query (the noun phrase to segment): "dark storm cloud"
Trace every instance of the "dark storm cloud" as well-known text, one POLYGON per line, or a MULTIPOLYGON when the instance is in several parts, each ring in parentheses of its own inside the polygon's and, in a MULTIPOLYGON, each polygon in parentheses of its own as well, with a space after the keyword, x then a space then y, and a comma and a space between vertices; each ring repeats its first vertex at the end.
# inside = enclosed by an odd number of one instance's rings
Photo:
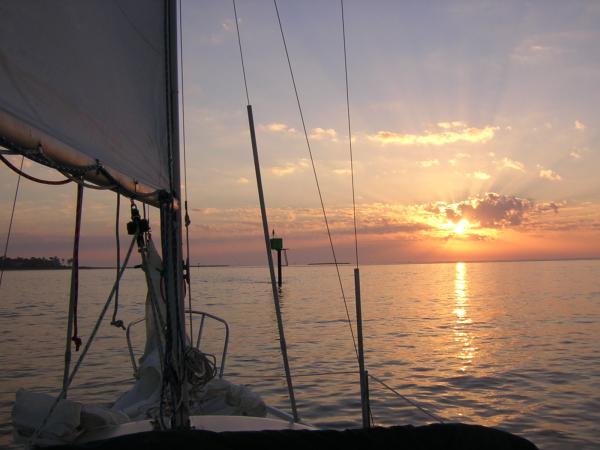
POLYGON ((502 195, 495 193, 487 193, 484 196, 464 201, 450 207, 446 207, 444 211, 447 218, 453 222, 456 222, 464 218, 474 223, 479 223, 481 227, 494 228, 514 227, 522 224, 528 213, 552 210, 558 213, 558 206, 554 203, 545 204, 537 206, 532 200, 511 196, 502 195))

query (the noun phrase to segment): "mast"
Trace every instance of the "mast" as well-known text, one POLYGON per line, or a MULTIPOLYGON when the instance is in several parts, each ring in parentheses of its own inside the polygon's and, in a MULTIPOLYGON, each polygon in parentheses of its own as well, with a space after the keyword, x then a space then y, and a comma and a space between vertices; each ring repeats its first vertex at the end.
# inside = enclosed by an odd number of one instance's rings
POLYGON ((185 388, 185 365, 184 358, 186 335, 183 296, 183 280, 182 229, 180 178, 178 97, 177 54, 177 0, 165 0, 166 14, 167 78, 169 144, 169 170, 170 194, 161 199, 161 238, 163 253, 163 266, 165 285, 165 296, 167 315, 167 330, 165 356, 165 365, 163 373, 170 390, 172 405, 171 429, 189 428, 189 413, 187 395, 185 388))

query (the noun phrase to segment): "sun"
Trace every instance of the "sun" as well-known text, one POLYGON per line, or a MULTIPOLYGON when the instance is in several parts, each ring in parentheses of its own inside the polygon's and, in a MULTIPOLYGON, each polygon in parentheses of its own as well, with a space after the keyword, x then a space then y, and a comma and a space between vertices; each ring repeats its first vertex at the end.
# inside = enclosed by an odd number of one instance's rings
POLYGON ((465 234, 468 229, 470 225, 469 221, 466 219, 462 218, 458 223, 454 224, 452 224, 452 231, 456 234, 461 235, 465 234))

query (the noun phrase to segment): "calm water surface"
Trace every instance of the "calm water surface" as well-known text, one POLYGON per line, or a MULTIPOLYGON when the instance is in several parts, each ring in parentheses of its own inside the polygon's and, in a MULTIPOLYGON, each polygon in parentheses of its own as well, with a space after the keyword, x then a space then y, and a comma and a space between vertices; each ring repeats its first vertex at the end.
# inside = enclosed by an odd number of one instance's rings
MULTIPOLYGON (((362 267, 363 305, 367 366, 370 372, 441 418, 498 427, 525 436, 544 449, 600 449, 600 261, 472 263, 362 267)), ((355 354, 334 267, 323 266, 285 268, 282 301, 289 351, 301 418, 318 426, 337 429, 360 425, 359 389, 356 375, 345 373, 356 370, 355 354)), ((18 387, 55 392, 61 383, 69 275, 66 271, 6 272, 0 295, 0 446, 11 446, 10 410, 18 387)), ((288 408, 268 274, 265 268, 194 268, 192 289, 194 308, 221 316, 229 322, 232 334, 225 375, 234 381, 250 385, 275 407, 288 408)), ((86 402, 109 403, 126 390, 133 374, 123 331, 109 325, 110 319, 105 322, 69 397, 86 402)), ((81 272, 79 329, 84 343, 112 285, 113 270, 91 270, 81 272)), ((432 419, 371 381, 371 397, 374 420, 381 425, 430 423, 432 419)), ((145 293, 142 271, 130 269, 122 282, 120 316, 126 323, 142 316, 145 293)), ((207 325, 205 350, 218 353, 222 342, 222 328, 207 325)), ((341 268, 351 315, 354 311, 352 268, 341 268)), ((140 326, 133 331, 138 350, 142 349, 143 330, 140 326)))

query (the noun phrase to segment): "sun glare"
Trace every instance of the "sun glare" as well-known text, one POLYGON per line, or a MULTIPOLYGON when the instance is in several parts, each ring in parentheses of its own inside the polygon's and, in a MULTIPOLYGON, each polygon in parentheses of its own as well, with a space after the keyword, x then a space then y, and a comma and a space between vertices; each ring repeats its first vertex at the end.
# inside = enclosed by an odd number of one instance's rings
POLYGON ((455 234, 459 234, 460 235, 465 234, 468 229, 470 224, 469 224, 468 220, 463 218, 457 223, 452 225, 452 230, 455 234))

